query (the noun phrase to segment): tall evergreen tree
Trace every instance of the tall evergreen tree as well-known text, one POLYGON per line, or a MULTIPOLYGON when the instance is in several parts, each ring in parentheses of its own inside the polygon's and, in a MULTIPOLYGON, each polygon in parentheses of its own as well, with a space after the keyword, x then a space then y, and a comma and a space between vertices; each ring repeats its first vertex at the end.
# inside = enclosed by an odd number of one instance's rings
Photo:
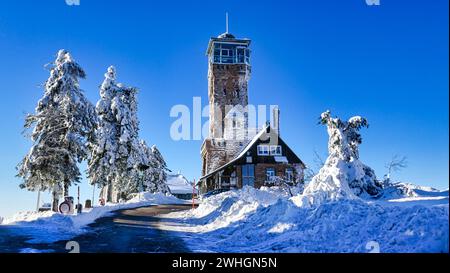
POLYGON ((136 192, 136 187, 140 182, 140 174, 148 167, 141 151, 141 147, 139 139, 139 123, 137 115, 137 89, 132 87, 126 87, 120 84, 120 88, 115 98, 113 99, 111 108, 119 125, 119 134, 117 154, 116 160, 118 172, 118 176, 116 177, 115 190, 119 193, 114 195, 125 199, 131 193, 136 192))
POLYGON ((88 150, 86 146, 86 141, 92 134, 95 122, 94 108, 85 97, 79 86, 79 78, 85 79, 85 71, 75 62, 67 51, 60 50, 50 72, 50 76, 46 82, 44 96, 39 101, 34 114, 27 115, 24 126, 26 130, 34 127, 31 136, 33 143, 32 148, 17 167, 18 171, 17 175, 24 180, 19 186, 32 191, 39 190, 51 190, 53 195, 53 211, 57 210, 61 188, 63 196, 68 195, 68 189, 74 183, 79 182, 81 175, 77 164, 88 157, 88 150))
POLYGON ((91 154, 88 165, 88 174, 91 184, 104 188, 106 191, 106 198, 109 203, 112 198, 112 186, 117 173, 116 160, 118 147, 120 127, 111 108, 112 100, 116 97, 119 87, 116 82, 116 72, 114 67, 110 66, 105 74, 105 78, 100 88, 100 100, 97 102, 95 110, 98 117, 97 122, 94 139, 90 143, 91 154))
POLYGON ((102 196, 108 202, 117 202, 120 198, 125 199, 129 198, 130 194, 145 190, 154 192, 158 191, 167 192, 168 188, 162 181, 166 181, 166 164, 156 147, 150 149, 143 141, 139 141, 139 123, 137 115, 137 89, 125 86, 116 82, 116 70, 111 65, 105 75, 105 79, 100 89, 100 99, 96 106, 96 112, 98 116, 98 122, 95 137, 90 144, 91 154, 88 166, 89 177, 92 184, 102 187, 102 196))
POLYGON ((119 198, 127 198, 128 194, 137 191, 140 171, 146 167, 145 161, 142 155, 139 140, 139 124, 137 116, 137 101, 136 97, 137 89, 132 87, 128 87, 116 82, 116 72, 115 68, 111 66, 105 75, 105 79, 100 88, 100 99, 96 106, 96 112, 98 116, 98 120, 95 138, 90 144, 92 154, 89 161, 88 170, 89 177, 92 184, 102 187, 102 196, 108 202, 117 202, 119 198))

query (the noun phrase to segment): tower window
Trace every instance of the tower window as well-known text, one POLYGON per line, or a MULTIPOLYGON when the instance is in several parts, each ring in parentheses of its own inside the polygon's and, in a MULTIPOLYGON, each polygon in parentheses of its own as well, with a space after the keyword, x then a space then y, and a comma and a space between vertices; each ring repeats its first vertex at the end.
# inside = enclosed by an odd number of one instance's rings
POLYGON ((249 52, 246 45, 239 43, 233 44, 235 43, 224 43, 216 42, 214 44, 214 48, 212 52, 212 56, 210 56, 210 60, 215 63, 228 64, 241 63, 239 64, 249 63, 249 52))

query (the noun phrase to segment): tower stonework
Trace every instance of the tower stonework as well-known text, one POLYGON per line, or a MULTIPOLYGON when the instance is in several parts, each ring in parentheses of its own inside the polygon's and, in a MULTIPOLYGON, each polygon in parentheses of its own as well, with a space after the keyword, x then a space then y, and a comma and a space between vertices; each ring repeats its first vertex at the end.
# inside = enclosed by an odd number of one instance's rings
POLYGON ((247 88, 250 75, 250 66, 246 64, 223 64, 209 63, 208 81, 210 112, 210 137, 215 138, 223 138, 225 127, 223 122, 231 107, 241 106, 244 109, 248 104, 248 93, 247 88))
POLYGON ((202 175, 208 174, 233 159, 239 152, 246 143, 246 139, 248 139, 248 123, 246 109, 248 105, 248 82, 250 78, 251 70, 250 60, 249 39, 238 39, 229 33, 225 33, 215 38, 211 38, 207 49, 208 63, 208 77, 209 117, 209 135, 204 141, 201 148, 202 164, 202 175))

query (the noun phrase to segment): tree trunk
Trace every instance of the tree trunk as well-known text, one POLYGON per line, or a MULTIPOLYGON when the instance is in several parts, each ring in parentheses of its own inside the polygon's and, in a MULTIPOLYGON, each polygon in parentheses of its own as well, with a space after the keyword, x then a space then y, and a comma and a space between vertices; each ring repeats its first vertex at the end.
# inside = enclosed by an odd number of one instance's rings
POLYGON ((55 190, 53 191, 52 192, 52 196, 53 200, 52 205, 52 211, 57 212, 58 212, 59 208, 58 209, 59 203, 59 195, 57 191, 55 190))
POLYGON ((107 191, 106 202, 112 202, 112 200, 113 188, 112 183, 109 183, 107 187, 107 191))
POLYGON ((64 182, 63 191, 63 197, 69 196, 69 181, 65 180, 64 182))

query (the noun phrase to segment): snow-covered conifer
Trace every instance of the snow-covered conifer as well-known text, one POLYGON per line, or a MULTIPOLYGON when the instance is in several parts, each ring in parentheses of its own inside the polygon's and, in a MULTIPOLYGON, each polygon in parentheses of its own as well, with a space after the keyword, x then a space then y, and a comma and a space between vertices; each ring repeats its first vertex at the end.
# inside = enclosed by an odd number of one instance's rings
POLYGON ((142 150, 148 163, 149 168, 145 171, 144 176, 144 186, 146 191, 151 192, 158 192, 167 193, 170 191, 166 183, 167 179, 167 167, 166 163, 161 154, 154 144, 150 149, 145 142, 146 141, 141 141, 142 150))
POLYGON ((116 81, 116 72, 114 67, 110 66, 105 74, 105 78, 100 88, 100 99, 97 103, 95 109, 98 119, 97 127, 95 131, 95 136, 91 143, 90 143, 91 155, 89 159, 88 173, 92 185, 102 187, 107 190, 106 197, 107 201, 111 201, 112 195, 112 186, 117 173, 116 159, 118 148, 118 135, 120 127, 113 112, 111 107, 113 98, 115 98, 119 88, 115 81, 116 81))
POLYGON ((24 182, 19 186, 32 191, 39 190, 49 190, 53 192, 53 209, 56 210, 61 188, 64 195, 68 195, 68 189, 71 184, 80 181, 80 172, 77 164, 88 157, 88 150, 85 144, 87 139, 92 134, 95 122, 94 108, 86 98, 79 86, 79 78, 85 78, 85 73, 66 50, 60 50, 50 72, 50 76, 46 82, 44 95, 39 101, 34 113, 27 116, 24 124, 25 129, 33 128, 31 135, 33 146, 18 166, 18 176, 22 178, 24 182))
POLYGON ((137 89, 132 87, 125 87, 119 83, 116 95, 112 100, 111 109, 119 126, 117 131, 118 137, 116 159, 117 176, 115 180, 114 187, 118 194, 114 195, 125 199, 129 194, 136 192, 137 186, 142 181, 141 174, 147 167, 145 160, 142 154, 139 138, 139 123, 137 115, 137 89))
POLYGON ((356 196, 375 196, 381 192, 381 184, 377 180, 374 171, 359 160, 359 155, 358 146, 363 142, 359 130, 363 127, 368 127, 368 123, 366 119, 358 116, 350 118, 347 122, 337 118, 332 118, 330 112, 327 111, 321 114, 319 123, 327 126, 329 137, 328 145, 329 155, 319 172, 312 180, 306 188, 304 192, 305 202, 319 203, 325 199, 352 198, 356 198, 356 196))

